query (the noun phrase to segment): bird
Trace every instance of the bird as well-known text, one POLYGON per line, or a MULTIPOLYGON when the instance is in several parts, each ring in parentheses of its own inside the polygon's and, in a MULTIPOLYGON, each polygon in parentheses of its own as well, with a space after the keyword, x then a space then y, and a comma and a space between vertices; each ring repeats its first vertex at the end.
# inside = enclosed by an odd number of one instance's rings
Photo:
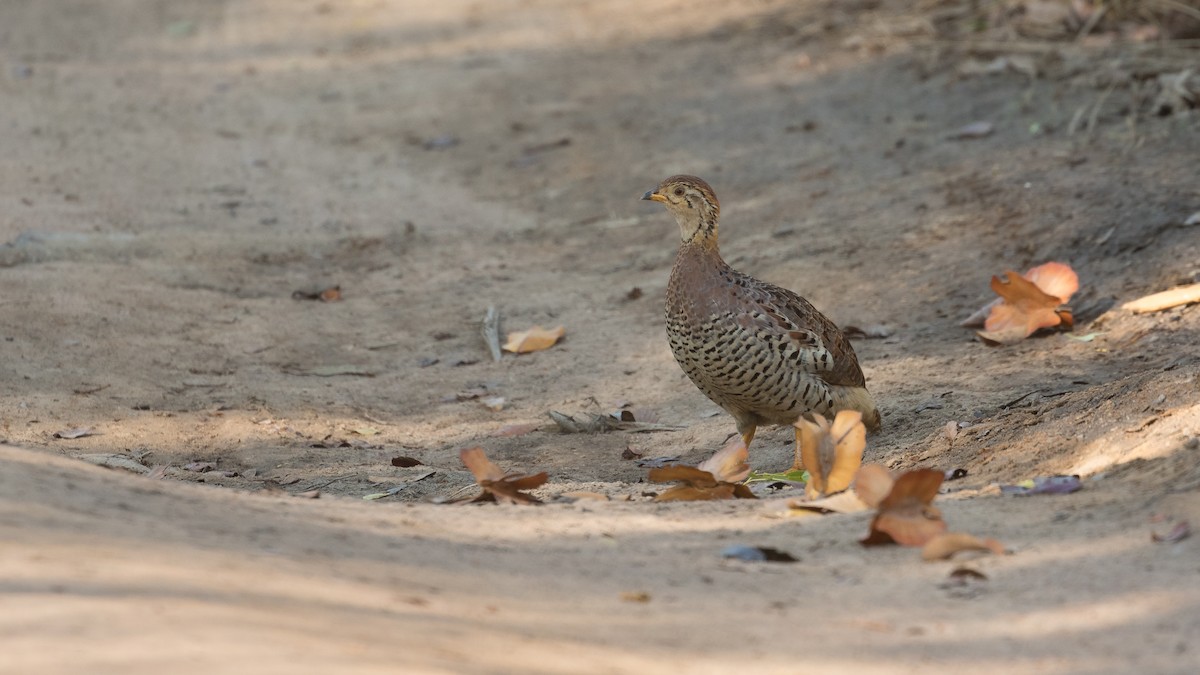
MULTIPOLYGON (((640 198, 661 203, 678 223, 681 241, 669 278, 666 295, 666 331, 675 360, 700 391, 732 416, 747 449, 760 425, 793 425, 805 414, 818 414, 831 419, 839 410, 858 410, 868 431, 879 431, 882 420, 852 346, 841 329, 799 294, 733 269, 721 256, 718 246, 719 202, 710 184, 693 175, 677 175, 667 178, 640 198)), ((797 448, 801 433, 796 429, 797 448)))

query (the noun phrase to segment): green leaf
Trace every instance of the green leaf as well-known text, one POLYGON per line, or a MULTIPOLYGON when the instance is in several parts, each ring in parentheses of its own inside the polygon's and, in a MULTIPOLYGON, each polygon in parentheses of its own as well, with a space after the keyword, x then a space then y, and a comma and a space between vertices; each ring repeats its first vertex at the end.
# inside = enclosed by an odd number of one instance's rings
POLYGON ((808 483, 809 477, 809 473, 805 470, 792 470, 792 471, 773 473, 752 471, 748 478, 746 479, 746 483, 761 481, 787 481, 808 483))

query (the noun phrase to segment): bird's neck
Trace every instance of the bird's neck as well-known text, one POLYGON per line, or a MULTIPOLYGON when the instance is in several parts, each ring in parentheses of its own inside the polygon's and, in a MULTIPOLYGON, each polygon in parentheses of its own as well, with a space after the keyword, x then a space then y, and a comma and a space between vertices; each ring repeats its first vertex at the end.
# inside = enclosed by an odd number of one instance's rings
POLYGON ((680 229, 681 237, 681 250, 686 247, 696 247, 710 251, 717 255, 718 247, 718 219, 716 213, 703 211, 695 214, 690 213, 677 215, 677 223, 680 229))

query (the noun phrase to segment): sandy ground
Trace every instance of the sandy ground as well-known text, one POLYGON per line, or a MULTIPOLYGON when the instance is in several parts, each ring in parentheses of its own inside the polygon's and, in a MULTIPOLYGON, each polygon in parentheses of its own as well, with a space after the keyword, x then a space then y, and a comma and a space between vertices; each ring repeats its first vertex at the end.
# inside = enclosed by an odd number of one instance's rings
MULTIPOLYGON (((1200 206, 1200 114, 1150 115, 1154 77, 1188 61, 1177 52, 1027 45, 1038 72, 962 76, 962 63, 1007 53, 951 46, 904 2, 391 2, 23 1, 1 6, 0 278, 4 280, 0 415, 0 638, 7 672, 798 672, 1197 672, 1200 668, 1200 539, 1153 545, 1150 534, 1185 518, 1200 527, 1200 307, 1133 316, 1120 303, 1200 278, 1200 227, 1182 225, 1200 206), (698 462, 719 447, 734 428, 678 371, 664 339, 660 305, 678 234, 666 213, 636 197, 677 171, 705 176, 723 200, 723 253, 734 266, 801 292, 842 324, 887 326, 892 336, 855 343, 885 421, 866 454, 892 468, 966 469, 940 501, 950 526, 1003 540, 1011 555, 926 564, 913 549, 862 549, 868 514, 786 517, 787 490, 755 502, 659 504, 625 450, 698 462), (991 274, 1062 259, 1080 271, 1076 339, 1058 334, 990 349, 957 323, 988 300, 991 274), (472 493, 457 450, 479 444, 505 469, 550 472, 540 508, 437 505, 430 500, 472 493), (505 329, 564 324, 568 338, 550 351, 492 361, 478 331, 488 305, 499 308, 505 329), (676 431, 566 435, 556 432, 545 413, 604 414, 627 404, 650 411, 676 431), (1081 473, 1086 489, 1068 496, 1001 497, 995 485, 1056 473, 1081 473), (801 559, 796 565, 723 561, 729 544, 775 546, 801 559), (985 139, 948 140, 951 131, 980 120, 995 126, 985 139), (292 296, 337 285, 343 300, 325 303, 292 296), (948 573, 965 564, 989 579, 957 585, 948 573), (121 455, 133 470, 94 467, 98 455, 121 455), (560 499, 575 490, 599 491, 612 501, 560 499), (513 424, 543 424, 530 434, 501 435, 513 424), (424 467, 393 468, 395 456, 416 457, 424 467)), ((790 432, 763 429, 751 453, 755 468, 776 469, 791 461, 790 432)))

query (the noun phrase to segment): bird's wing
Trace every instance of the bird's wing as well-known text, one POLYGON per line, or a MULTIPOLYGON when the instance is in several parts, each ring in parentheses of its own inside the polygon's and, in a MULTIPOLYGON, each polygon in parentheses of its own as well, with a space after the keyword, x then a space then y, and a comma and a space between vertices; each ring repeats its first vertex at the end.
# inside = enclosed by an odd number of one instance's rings
POLYGON ((852 347, 842 331, 805 299, 786 289, 754 279, 747 287, 747 295, 751 302, 742 317, 743 325, 751 324, 755 329, 786 337, 788 344, 801 352, 801 361, 807 365, 808 369, 830 385, 861 387, 865 385, 865 379, 852 347))

